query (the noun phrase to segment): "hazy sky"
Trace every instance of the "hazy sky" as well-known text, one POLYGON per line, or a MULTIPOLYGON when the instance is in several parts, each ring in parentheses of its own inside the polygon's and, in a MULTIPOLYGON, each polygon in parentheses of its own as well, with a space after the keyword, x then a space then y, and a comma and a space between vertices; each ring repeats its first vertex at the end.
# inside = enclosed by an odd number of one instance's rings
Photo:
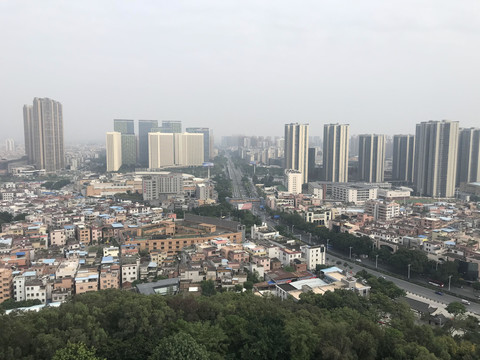
POLYGON ((113 130, 113 118, 181 120, 184 126, 204 126, 212 128, 216 136, 235 134, 282 135, 285 122, 310 122, 310 135, 321 135, 325 123, 338 122, 351 124, 351 133, 414 133, 414 125, 420 121, 445 119, 458 120, 461 127, 480 126, 480 2, 476 0, 421 0, 241 1, 220 0, 216 1, 23 1, 0 1, 0 138, 11 137, 23 141, 22 104, 31 104, 34 97, 50 97, 63 103, 66 143, 76 140, 104 140, 105 132, 113 130))

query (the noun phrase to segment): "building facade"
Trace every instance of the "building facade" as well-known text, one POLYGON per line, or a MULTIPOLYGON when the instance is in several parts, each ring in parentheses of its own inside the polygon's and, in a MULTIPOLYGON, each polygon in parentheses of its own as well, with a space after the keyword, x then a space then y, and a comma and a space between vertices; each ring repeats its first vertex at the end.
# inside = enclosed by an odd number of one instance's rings
POLYGON ((414 162, 415 142, 415 137, 412 135, 395 135, 393 138, 393 152, 392 175, 392 179, 395 180, 409 183, 413 183, 413 166, 414 162))
POLYGON ((285 185, 287 189, 288 192, 294 194, 298 194, 302 192, 303 178, 303 173, 297 170, 287 169, 285 171, 285 185))
POLYGON ((284 150, 285 162, 285 169, 291 169, 300 171, 302 174, 302 183, 308 183, 308 162, 309 124, 303 124, 293 123, 285 125, 285 146, 284 150))
POLYGON ((111 172, 118 171, 122 164, 122 140, 121 133, 117 132, 107 132, 106 137, 106 152, 107 172, 111 172))
POLYGON ((57 101, 47 98, 34 98, 33 102, 33 106, 25 105, 23 109, 24 123, 25 148, 29 163, 34 165, 38 169, 44 169, 48 172, 52 172, 65 168, 64 138, 63 123, 63 109, 61 104, 57 101))
POLYGON ((158 128, 158 120, 138 120, 138 160, 141 166, 148 166, 148 135, 154 128, 158 128))
POLYGON ((325 181, 340 182, 348 182, 348 167, 349 145, 349 124, 326 124, 324 127, 323 154, 323 172, 325 181))
POLYGON ((468 128, 466 129, 460 129, 457 168, 457 179, 456 181, 457 187, 463 183, 480 182, 480 128, 468 128))
POLYGON ((457 165, 458 137, 459 126, 458 122, 445 120, 441 121, 433 121, 423 122, 416 125, 414 171, 414 184, 417 192, 420 196, 443 197, 453 197, 455 193, 455 189, 457 165))
POLYGON ((385 135, 368 135, 359 135, 359 167, 358 172, 359 176, 359 180, 369 182, 383 182, 384 178, 385 148, 385 135))
POLYGON ((208 128, 194 127, 189 127, 191 128, 186 128, 186 132, 189 133, 194 133, 203 134, 204 150, 204 161, 208 161, 211 160, 211 149, 212 147, 210 133, 210 129, 208 128))

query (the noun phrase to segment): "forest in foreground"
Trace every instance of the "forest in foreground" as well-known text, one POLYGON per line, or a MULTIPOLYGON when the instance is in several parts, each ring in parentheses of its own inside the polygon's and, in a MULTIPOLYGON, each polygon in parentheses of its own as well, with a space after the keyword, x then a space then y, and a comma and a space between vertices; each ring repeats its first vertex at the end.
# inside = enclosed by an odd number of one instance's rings
POLYGON ((303 294, 301 302, 283 301, 273 297, 266 298, 254 295, 250 292, 239 293, 229 292, 197 297, 178 295, 174 296, 144 295, 118 290, 108 290, 88 293, 74 297, 58 308, 46 308, 38 312, 19 313, 0 316, 0 359, 14 360, 23 359, 85 360, 102 359, 190 359, 363 359, 478 359, 480 339, 478 319, 456 316, 441 328, 433 328, 427 325, 418 325, 412 312, 405 303, 396 299, 403 292, 390 283, 377 278, 368 280, 372 283, 372 293, 368 300, 346 290, 329 292, 324 295, 303 294))

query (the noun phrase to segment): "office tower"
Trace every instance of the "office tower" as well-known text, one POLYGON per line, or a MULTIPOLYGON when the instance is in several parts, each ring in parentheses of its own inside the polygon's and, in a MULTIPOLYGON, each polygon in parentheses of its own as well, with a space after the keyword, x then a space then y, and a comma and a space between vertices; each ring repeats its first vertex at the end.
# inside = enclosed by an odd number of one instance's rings
POLYGON ((393 154, 392 175, 392 179, 395 180, 411 183, 413 183, 413 166, 414 162, 415 142, 415 137, 412 135, 395 135, 393 138, 393 154))
POLYGON ((106 132, 106 150, 107 170, 108 172, 117 171, 119 170, 122 164, 122 134, 119 132, 106 132))
POLYGON ((308 137, 309 124, 304 124, 293 123, 285 125, 285 146, 284 150, 285 162, 285 169, 293 169, 302 172, 302 184, 308 182, 308 143, 309 135, 308 137))
POLYGON ((182 125, 181 121, 164 121, 166 120, 162 121, 162 125, 160 129, 157 131, 164 133, 181 133, 182 131, 182 125))
POLYGON ((62 106, 59 102, 46 98, 34 98, 32 106, 25 105, 23 109, 24 117, 24 128, 26 152, 30 163, 35 165, 37 169, 44 169, 47 171, 55 171, 65 168, 65 163, 63 129, 63 117, 62 106))
POLYGON ((148 166, 148 133, 151 132, 154 128, 158 128, 158 120, 138 120, 138 151, 139 163, 144 166, 148 166))
POLYGON ((323 152, 323 167, 324 181, 341 182, 348 182, 348 167, 349 145, 349 124, 326 124, 324 127, 323 152))
POLYGON ((478 182, 480 181, 480 128, 469 128, 467 129, 461 129, 460 131, 458 148, 457 171, 457 186, 463 183, 478 182))
POLYGON ((360 135, 359 138, 359 180, 367 182, 383 182, 384 178, 385 148, 385 135, 372 135, 368 134, 366 135, 360 135))
POLYGON ((414 182, 416 190, 421 196, 444 197, 453 197, 455 192, 458 143, 458 134, 459 124, 455 121, 433 121, 423 122, 416 125, 414 168, 414 182))
POLYGON ((14 139, 10 138, 9 138, 5 140, 5 148, 6 152, 13 152, 15 149, 15 144, 14 139))
POLYGON ((210 132, 209 128, 195 127, 189 127, 191 128, 186 128, 186 132, 189 133, 196 133, 203 134, 204 146, 204 160, 208 162, 211 158, 211 141, 210 132))
POLYGON ((120 119, 114 119, 114 130, 115 132, 119 132, 123 134, 134 134, 134 120, 120 119))
POLYGON ((122 139, 121 143, 122 161, 122 165, 126 165, 130 166, 136 164, 137 152, 136 138, 134 130, 134 120, 118 119, 114 119, 114 131, 121 133, 121 137, 122 139))

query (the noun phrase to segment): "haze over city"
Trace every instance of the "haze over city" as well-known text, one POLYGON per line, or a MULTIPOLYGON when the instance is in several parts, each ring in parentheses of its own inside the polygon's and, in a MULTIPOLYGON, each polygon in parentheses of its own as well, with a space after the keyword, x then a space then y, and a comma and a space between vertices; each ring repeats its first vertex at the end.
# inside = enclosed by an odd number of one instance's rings
POLYGON ((446 119, 460 121, 462 127, 478 126, 480 73, 478 69, 479 60, 480 4, 475 1, 433 1, 399 1, 287 2, 228 1, 124 2, 105 1, 59 2, 0 2, 0 30, 3 34, 1 63, 2 79, 0 113, 1 138, 11 137, 23 143, 22 107, 36 97, 51 97, 64 105, 64 124, 66 144, 76 141, 105 141, 105 132, 111 130, 113 118, 180 120, 186 126, 204 126, 214 130, 215 137, 234 133, 250 135, 282 135, 284 123, 295 122, 310 123, 310 135, 321 135, 324 123, 351 123, 351 133, 414 134, 416 122, 446 119))

